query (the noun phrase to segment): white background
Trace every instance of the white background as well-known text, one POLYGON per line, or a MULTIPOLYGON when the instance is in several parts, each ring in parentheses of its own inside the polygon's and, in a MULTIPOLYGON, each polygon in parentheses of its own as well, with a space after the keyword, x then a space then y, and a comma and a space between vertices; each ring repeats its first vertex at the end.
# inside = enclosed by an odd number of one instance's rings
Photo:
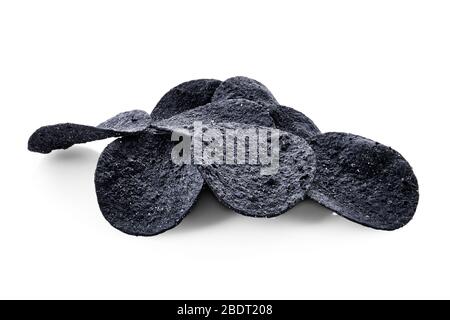
POLYGON ((448 1, 195 1, 7 1, 0 3, 0 98, 1 114, 0 298, 142 298, 163 299, 268 298, 450 298, 450 230, 448 129, 450 100, 450 5, 448 1), (97 206, 93 178, 99 153, 109 141, 101 141, 46 155, 26 151, 28 136, 41 125, 70 122, 95 125, 123 110, 141 108, 150 111, 164 93, 182 81, 207 77, 223 79, 236 75, 246 75, 265 83, 281 103, 294 107, 311 117, 323 131, 345 131, 365 136, 391 146, 401 152, 414 168, 420 183, 420 203, 414 220, 403 229, 393 232, 375 231, 347 221, 310 202, 303 203, 283 216, 268 220, 246 218, 221 207, 209 194, 203 194, 196 209, 176 229, 152 238, 137 238, 120 233, 105 221, 97 206))

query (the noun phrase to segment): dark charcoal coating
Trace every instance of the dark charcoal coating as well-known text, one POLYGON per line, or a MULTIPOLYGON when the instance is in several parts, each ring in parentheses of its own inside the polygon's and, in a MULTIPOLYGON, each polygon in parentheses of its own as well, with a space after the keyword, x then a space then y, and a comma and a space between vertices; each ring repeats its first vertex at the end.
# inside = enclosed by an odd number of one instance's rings
POLYGON ((279 105, 277 101, 267 87, 255 80, 244 77, 234 77, 223 82, 217 89, 212 99, 213 102, 224 101, 230 99, 235 99, 240 98, 250 100, 258 103, 264 106, 268 111, 272 117, 276 127, 281 130, 292 133, 306 139, 321 133, 311 119, 302 113, 292 108, 279 105))
POLYGON ((183 135, 193 135, 194 121, 201 121, 203 126, 212 125, 220 123, 228 123, 232 122, 252 124, 262 126, 273 127, 273 121, 265 107, 264 107, 252 101, 241 99, 212 103, 192 109, 176 115, 168 119, 162 120, 152 124, 152 128, 174 132, 183 133, 183 135))
POLYGON ((206 104, 211 102, 211 99, 217 87, 220 85, 221 81, 213 79, 200 79, 198 80, 188 81, 177 86, 164 95, 153 110, 151 116, 153 121, 157 121, 169 118, 175 115, 183 112, 206 104))
POLYGON ((276 128, 287 132, 292 133, 305 139, 312 137, 321 133, 317 127, 312 120, 302 113, 292 108, 284 106, 279 105, 275 106, 273 104, 270 108, 270 114, 275 124, 276 128))
POLYGON ((275 125, 266 108, 254 102, 243 99, 236 99, 207 104, 174 116, 170 118, 152 124, 154 127, 167 130, 182 129, 192 130, 195 121, 201 121, 203 125, 208 125, 216 123, 231 123, 229 122, 258 125, 268 127, 272 127, 275 125))
POLYGON ((151 121, 150 115, 146 112, 141 110, 133 110, 131 111, 123 112, 97 126, 97 128, 106 129, 122 132, 137 133, 142 131, 146 129, 149 125, 151 121))
POLYGON ((174 145, 170 140, 170 135, 161 134, 157 135, 147 132, 139 136, 122 138, 115 141, 106 148, 100 157, 95 176, 95 182, 98 201, 101 210, 107 221, 114 227, 127 234, 139 236, 152 236, 168 230, 179 224, 194 204, 203 186, 203 179, 195 166, 187 165, 177 166, 171 160, 171 151, 174 145))
POLYGON ((238 76, 225 80, 227 81, 222 82, 215 92, 212 98, 212 102, 222 101, 232 99, 246 99, 260 103, 279 104, 271 92, 261 83, 255 80, 246 77, 238 76))
POLYGON ((150 124, 150 116, 144 111, 138 110, 134 110, 119 114, 96 127, 69 123, 59 124, 41 127, 30 136, 28 143, 28 150, 41 153, 49 153, 54 150, 61 149, 66 149, 76 144, 84 143, 108 138, 134 134, 141 132, 150 124))
MULTIPOLYGON (((282 214, 304 199, 313 179, 315 168, 315 157, 314 153, 305 140, 292 134, 280 131, 280 152, 279 169, 276 174, 265 176, 261 174, 261 165, 236 165, 220 164, 199 166, 199 169, 208 185, 219 201, 236 212, 250 217, 273 217, 282 214)), ((225 128, 248 128, 250 127, 240 124, 227 124, 225 128)))
POLYGON ((418 204, 419 197, 417 180, 411 167, 405 159, 395 150, 373 141, 359 136, 343 133, 326 133, 312 138, 309 142, 316 153, 317 161, 317 168, 314 180, 308 195, 313 199, 341 215, 360 224, 377 229, 386 230, 394 230, 404 226, 412 219, 418 204))

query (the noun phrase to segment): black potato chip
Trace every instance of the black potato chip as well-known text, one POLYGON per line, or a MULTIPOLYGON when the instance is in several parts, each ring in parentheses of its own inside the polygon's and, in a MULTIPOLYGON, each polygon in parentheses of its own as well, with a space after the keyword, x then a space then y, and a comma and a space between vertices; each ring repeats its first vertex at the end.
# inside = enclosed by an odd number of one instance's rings
POLYGON ((200 121, 205 125, 217 123, 229 123, 231 122, 258 125, 268 127, 272 127, 274 124, 266 108, 254 102, 243 99, 236 99, 234 100, 221 101, 201 106, 174 116, 170 118, 153 123, 152 126, 160 129, 171 130, 183 129, 192 130, 195 121, 200 121))
POLYGON ((264 103, 273 104, 277 105, 278 103, 272 93, 261 83, 255 80, 242 76, 239 76, 228 79, 220 84, 216 90, 212 98, 212 102, 222 101, 232 99, 245 99, 257 102, 258 103, 264 103))
POLYGON ((151 113, 151 117, 153 121, 157 121, 169 118, 175 115, 183 112, 206 104, 211 102, 211 99, 217 87, 220 85, 221 81, 213 79, 199 79, 185 82, 175 87, 163 96, 151 113))
POLYGON ((315 135, 320 134, 320 131, 310 118, 302 113, 292 108, 283 106, 279 104, 267 87, 255 80, 248 78, 239 76, 224 81, 216 90, 212 99, 212 102, 224 101, 230 99, 237 99, 237 98, 250 100, 258 103, 264 106, 270 113, 277 129, 292 133, 306 139, 315 135))
POLYGON ((412 218, 418 204, 419 195, 418 190, 418 182, 410 165, 398 152, 388 147, 368 139, 355 135, 343 133, 327 133, 313 137, 309 141, 311 146, 316 153, 317 167, 314 180, 308 193, 311 198, 342 216, 360 224, 377 229, 386 230, 395 230, 407 224, 412 218))
POLYGON ((302 113, 292 108, 280 105, 274 106, 273 104, 270 108, 270 114, 275 124, 276 128, 287 132, 292 133, 305 139, 312 137, 321 133, 317 127, 312 120, 302 113))
POLYGON ((175 165, 171 159, 171 151, 174 145, 170 140, 170 135, 147 132, 138 136, 124 137, 115 141, 108 146, 100 156, 95 176, 95 185, 99 206, 105 218, 112 226, 125 233, 138 236, 152 236, 168 230, 179 224, 194 204, 203 186, 203 179, 195 166, 189 165, 175 165))
POLYGON ((147 112, 140 110, 134 110, 130 111, 121 113, 97 126, 97 128, 116 131, 124 133, 138 133, 146 129, 150 123, 150 116, 147 112))
POLYGON ((136 134, 143 131, 150 123, 150 117, 145 111, 139 110, 134 110, 125 112, 119 114, 96 127, 70 123, 59 124, 41 127, 32 134, 28 142, 28 150, 41 153, 49 153, 54 150, 61 149, 66 149, 76 144, 84 143, 108 138, 136 134))
MULTIPOLYGON (((261 160, 262 150, 258 152, 258 162, 252 164, 248 161, 242 164, 225 162, 221 164, 214 163, 200 164, 199 169, 209 187, 221 203, 241 214, 253 217, 273 217, 282 214, 304 199, 307 191, 313 179, 315 168, 315 154, 304 139, 289 133, 278 131, 278 138, 273 132, 269 139, 267 133, 263 134, 264 130, 273 130, 273 128, 254 127, 241 124, 221 124, 215 128, 240 130, 236 136, 245 139, 247 148, 252 145, 258 144, 259 149, 264 138, 269 146, 277 138, 279 142, 278 167, 269 168, 268 162, 264 164, 261 160), (258 131, 258 137, 247 135, 245 130, 254 129, 258 131), (264 174, 263 169, 268 169, 264 174)), ((276 158, 273 145, 268 151, 276 158)), ((250 152, 248 148, 245 156, 248 160, 250 152)))

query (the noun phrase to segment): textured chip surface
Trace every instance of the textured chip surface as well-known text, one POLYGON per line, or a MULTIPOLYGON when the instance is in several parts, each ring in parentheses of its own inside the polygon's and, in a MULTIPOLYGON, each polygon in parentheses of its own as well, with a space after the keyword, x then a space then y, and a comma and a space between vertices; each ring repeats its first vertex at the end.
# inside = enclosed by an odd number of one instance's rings
POLYGON ((212 98, 212 102, 222 101, 232 99, 245 99, 253 101, 259 103, 278 104, 276 99, 266 86, 256 80, 241 76, 239 76, 228 79, 220 84, 220 85, 216 90, 212 98))
MULTIPOLYGON (((207 184, 220 202, 237 212, 244 215, 255 217, 273 217, 282 214, 305 198, 306 193, 313 179, 315 168, 315 156, 313 151, 305 140, 292 134, 279 131, 279 169, 271 175, 261 175, 261 163, 253 164, 218 164, 200 165, 199 168, 207 184)), ((240 124, 227 124, 222 128, 232 128, 248 129, 253 127, 240 124)), ((247 145, 258 143, 253 139, 249 137, 247 145)), ((258 132, 265 128, 257 127, 258 132)))
POLYGON ((405 159, 396 151, 388 147, 368 139, 355 135, 343 133, 327 133, 313 137, 309 141, 316 154, 317 166, 315 177, 308 195, 313 199, 344 217, 366 226, 383 230, 395 230, 407 224, 412 218, 418 204, 419 197, 417 180, 411 167, 405 159))
POLYGON ((253 79, 239 76, 224 81, 217 89, 212 99, 213 102, 224 101, 230 99, 237 99, 237 98, 250 100, 258 103, 264 106, 268 111, 273 119, 276 128, 299 136, 306 139, 321 133, 312 120, 302 113, 292 108, 280 105, 266 86, 253 79))
POLYGON ((148 127, 151 121, 148 113, 142 110, 133 110, 121 113, 97 126, 97 128, 117 131, 122 132, 134 133, 143 131, 148 127))
POLYGON ((154 127, 167 130, 182 129, 192 130, 195 121, 200 121, 206 125, 211 125, 215 123, 237 123, 250 124, 268 127, 275 126, 267 108, 251 101, 243 99, 234 99, 232 100, 221 101, 207 104, 174 116, 170 118, 152 124, 154 127))
POLYGON ((269 105, 270 110, 270 114, 277 128, 283 131, 289 132, 299 136, 306 139, 312 137, 321 133, 317 126, 316 126, 312 120, 302 113, 292 108, 280 105, 269 105))
POLYGON ((170 141, 170 135, 145 133, 138 136, 126 137, 116 140, 105 149, 99 160, 95 176, 95 183, 98 202, 103 215, 112 226, 125 233, 140 236, 152 236, 168 230, 179 224, 194 204, 203 186, 203 178, 195 166, 187 165, 176 165, 171 160, 171 151, 174 143, 170 141))
POLYGON ((150 123, 150 117, 145 111, 139 110, 134 110, 125 112, 119 114, 96 127, 70 123, 65 123, 41 127, 30 136, 28 143, 28 150, 41 153, 49 153, 54 150, 61 149, 66 149, 76 144, 84 143, 108 138, 141 133, 150 123))
POLYGON ((173 88, 163 96, 151 113, 152 120, 157 121, 169 118, 179 113, 210 103, 213 95, 217 87, 220 85, 221 81, 213 79, 199 79, 185 82, 173 88))

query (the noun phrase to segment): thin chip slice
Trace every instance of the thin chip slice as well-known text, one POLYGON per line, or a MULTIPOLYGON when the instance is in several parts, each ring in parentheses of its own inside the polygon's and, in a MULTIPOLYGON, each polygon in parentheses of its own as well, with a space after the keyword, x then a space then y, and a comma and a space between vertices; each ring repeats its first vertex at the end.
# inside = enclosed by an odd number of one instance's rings
POLYGON ((194 108, 210 103, 213 95, 217 87, 220 85, 221 81, 213 79, 200 79, 183 83, 175 87, 163 96, 151 113, 152 120, 157 121, 169 118, 175 115, 194 108))
POLYGON ((32 134, 28 142, 28 150, 41 153, 49 153, 54 150, 61 149, 66 149, 76 144, 84 143, 109 138, 136 134, 143 131, 150 123, 150 115, 141 110, 134 110, 125 112, 119 114, 96 127, 70 123, 65 123, 41 127, 32 134))
POLYGON ((145 130, 149 126, 150 120, 150 115, 146 112, 142 110, 133 110, 131 111, 123 112, 104 122, 97 126, 97 128, 110 130, 127 133, 138 133, 145 130))
POLYGON ((355 135, 343 133, 326 133, 312 138, 309 142, 316 154, 317 160, 317 168, 314 180, 308 195, 313 199, 344 217, 361 224, 372 228, 384 230, 395 230, 407 224, 413 217, 417 206, 419 197, 417 180, 411 167, 405 159, 396 151, 388 147, 368 139, 355 135))
POLYGON ((213 102, 223 101, 236 98, 247 99, 256 102, 266 107, 272 117, 275 124, 276 128, 299 136, 306 139, 321 133, 312 120, 302 113, 292 108, 280 105, 266 86, 253 79, 238 76, 224 81, 217 89, 212 99, 213 102))
MULTIPOLYGON (((246 141, 246 156, 247 162, 238 165, 237 161, 220 163, 204 163, 199 166, 206 183, 221 203, 241 214, 253 217, 273 217, 282 214, 305 198, 306 193, 313 179, 315 168, 315 156, 313 151, 305 140, 292 134, 279 131, 279 155, 277 164, 276 158, 275 147, 269 148, 272 160, 265 162, 261 161, 261 156, 265 148, 261 150, 262 142, 266 141, 269 146, 278 138, 272 134, 269 140, 265 130, 270 130, 270 128, 255 127, 238 124, 221 125, 222 128, 237 130, 236 135, 227 133, 225 141, 232 141, 228 138, 236 136, 246 141), (259 149, 257 162, 249 165, 250 153, 250 146, 257 144, 259 149), (258 137, 248 134, 248 130, 256 129, 258 137), (263 167, 269 171, 263 172, 263 167)), ((234 159, 238 157, 237 147, 234 151, 234 159)), ((235 147, 240 145, 235 139, 235 147)))
POLYGON ((256 80, 241 76, 239 76, 228 79, 220 84, 220 85, 216 90, 212 98, 212 102, 222 101, 232 99, 245 99, 253 101, 259 103, 278 104, 276 99, 266 86, 256 80))
POLYGON ((217 123, 240 123, 258 125, 268 127, 272 127, 275 125, 266 108, 254 102, 243 99, 237 99, 235 100, 229 100, 212 103, 190 110, 161 121, 152 124, 152 126, 161 129, 172 130, 183 129, 192 130, 195 122, 201 121, 204 125, 211 125, 217 123))
POLYGON ((203 186, 203 179, 195 166, 189 165, 175 165, 171 159, 171 151, 174 145, 170 140, 170 135, 162 134, 152 134, 147 132, 138 136, 121 138, 110 144, 104 151, 100 157, 95 176, 96 191, 99 205, 104 216, 111 225, 121 231, 131 235, 142 236, 152 236, 168 230, 179 224, 194 204, 203 186))

